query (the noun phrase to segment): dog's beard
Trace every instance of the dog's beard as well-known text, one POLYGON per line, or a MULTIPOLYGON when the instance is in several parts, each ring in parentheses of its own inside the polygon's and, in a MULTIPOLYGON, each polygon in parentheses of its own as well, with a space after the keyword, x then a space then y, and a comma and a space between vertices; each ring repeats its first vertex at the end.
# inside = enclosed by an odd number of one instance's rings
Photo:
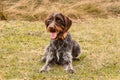
POLYGON ((58 39, 59 38, 60 38, 62 32, 63 34, 62 30, 63 31, 61 28, 57 27, 57 29, 51 30, 50 29, 48 30, 50 33, 50 38, 54 40, 58 39))
POLYGON ((50 38, 54 40, 58 39, 59 38, 60 38, 62 32, 63 34, 64 27, 63 26, 59 27, 55 25, 55 28, 51 29, 50 28, 46 29, 48 30, 49 33, 50 31, 50 38))

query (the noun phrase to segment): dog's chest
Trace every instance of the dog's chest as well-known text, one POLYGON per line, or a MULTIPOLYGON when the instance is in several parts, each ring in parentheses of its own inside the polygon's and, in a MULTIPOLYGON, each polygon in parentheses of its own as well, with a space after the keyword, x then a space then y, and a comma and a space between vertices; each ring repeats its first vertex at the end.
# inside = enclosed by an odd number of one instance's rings
POLYGON ((51 44, 52 47, 54 52, 54 59, 57 64, 64 64, 64 57, 66 53, 67 52, 68 52, 70 48, 71 50, 71 45, 69 44, 71 44, 70 40, 67 40, 67 38, 64 40, 60 40, 52 41, 51 44), (68 41, 69 41, 69 42, 68 43, 68 41))
POLYGON ((63 60, 63 54, 65 54, 58 51, 56 51, 54 58, 56 63, 58 64, 62 64, 63 60))
POLYGON ((57 41, 59 42, 54 43, 55 55, 54 54, 55 62, 58 64, 62 64, 63 60, 64 49, 63 51, 65 44, 65 43, 61 41, 57 41))

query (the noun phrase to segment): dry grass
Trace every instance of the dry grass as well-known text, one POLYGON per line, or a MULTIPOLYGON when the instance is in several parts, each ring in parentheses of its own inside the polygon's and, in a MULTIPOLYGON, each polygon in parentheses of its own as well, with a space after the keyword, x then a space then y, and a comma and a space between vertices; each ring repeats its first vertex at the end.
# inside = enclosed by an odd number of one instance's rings
POLYGON ((49 35, 46 31, 45 29, 45 25, 41 22, 37 22, 17 21, 11 21, 7 22, 3 21, 0 22, 0 80, 100 80, 120 80, 120 53, 119 55, 120 49, 119 50, 120 42, 120 19, 108 18, 110 19, 99 19, 95 18, 97 19, 87 19, 86 21, 79 23, 73 23, 73 24, 69 32, 70 32, 74 39, 80 44, 82 49, 82 53, 79 61, 72 62, 77 73, 73 74, 67 74, 61 66, 55 65, 51 71, 47 73, 43 73, 43 74, 38 73, 38 69, 42 67, 44 63, 40 63, 39 61, 41 57, 42 54, 43 56, 44 49, 47 44, 49 44, 49 35))
POLYGON ((120 42, 120 4, 120 0, 0 0, 0 20, 29 20, 27 21, 0 21, 0 80, 100 80, 120 80, 120 53, 119 55, 120 49, 119 50, 120 42), (42 22, 36 22, 39 20, 43 21, 49 14, 53 13, 54 12, 61 12, 70 17, 71 19, 76 21, 78 23, 73 23, 72 28, 71 26, 70 32, 74 39, 80 44, 82 49, 82 53, 80 57, 80 61, 76 62, 78 61, 73 62, 74 67, 77 73, 73 74, 67 74, 61 66, 55 65, 51 71, 47 73, 40 74, 38 71, 43 65, 45 63, 40 63, 39 61, 42 55, 43 55, 44 49, 47 44, 49 44, 49 35, 46 31, 45 26, 42 22), (36 21, 34 22, 27 22, 29 21, 36 21), (79 20, 84 20, 80 22, 79 21, 79 20), (111 18, 111 17, 115 17, 116 18, 111 18))
POLYGON ((4 16, 9 20, 14 20, 12 19, 23 20, 27 20, 31 21, 40 20, 44 20, 50 13, 57 12, 61 12, 67 15, 73 19, 79 19, 83 18, 85 19, 90 17, 94 17, 94 18, 98 17, 102 18, 106 18, 110 16, 115 17, 119 17, 120 15, 119 11, 120 8, 119 3, 120 5, 120 0, 3 0, 5 1, 1 1, 0 6, 3 9, 0 9, 0 13, 7 15, 8 16, 4 16))

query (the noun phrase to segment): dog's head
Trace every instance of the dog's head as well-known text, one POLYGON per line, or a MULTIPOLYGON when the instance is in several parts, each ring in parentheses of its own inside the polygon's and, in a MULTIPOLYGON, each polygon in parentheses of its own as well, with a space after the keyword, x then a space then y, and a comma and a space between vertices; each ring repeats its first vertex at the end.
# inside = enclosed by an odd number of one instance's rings
POLYGON ((50 32, 50 35, 51 39, 55 40, 60 38, 64 39, 66 36, 67 32, 69 29, 72 23, 72 21, 66 16, 65 16, 61 13, 54 13, 50 15, 45 21, 46 27, 48 32, 50 32))

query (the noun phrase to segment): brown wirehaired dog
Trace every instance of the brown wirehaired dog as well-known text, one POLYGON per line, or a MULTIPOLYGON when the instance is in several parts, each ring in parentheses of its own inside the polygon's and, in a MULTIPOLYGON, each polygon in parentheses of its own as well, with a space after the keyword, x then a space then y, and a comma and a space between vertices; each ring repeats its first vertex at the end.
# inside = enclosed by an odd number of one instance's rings
POLYGON ((59 64, 64 66, 66 71, 70 73, 74 73, 74 70, 72 64, 72 60, 76 59, 79 55, 81 51, 80 52, 80 47, 78 43, 72 39, 70 33, 69 35, 68 31, 72 24, 72 21, 66 16, 65 16, 61 13, 54 13, 50 15, 48 19, 45 20, 46 27, 48 32, 50 33, 50 37, 51 39, 50 44, 46 47, 44 57, 43 55, 42 61, 46 62, 45 63, 45 64, 42 68, 41 70, 40 68, 40 72, 44 72, 49 70, 50 69, 50 65, 54 63, 59 64))

